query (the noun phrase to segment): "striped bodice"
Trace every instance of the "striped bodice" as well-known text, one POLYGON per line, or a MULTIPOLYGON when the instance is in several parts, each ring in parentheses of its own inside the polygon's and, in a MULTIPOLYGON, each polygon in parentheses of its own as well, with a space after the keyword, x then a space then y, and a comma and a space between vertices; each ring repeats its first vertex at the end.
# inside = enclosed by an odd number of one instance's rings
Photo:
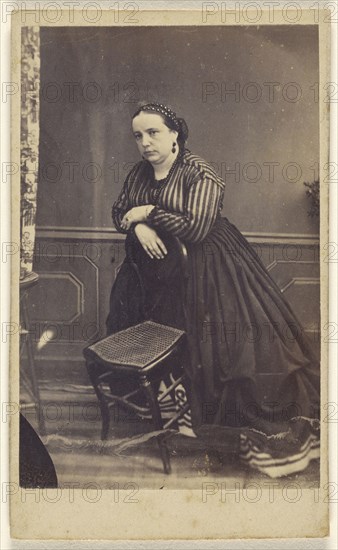
POLYGON ((164 185, 154 180, 153 169, 149 161, 142 161, 136 164, 128 175, 118 199, 113 206, 112 213, 114 224, 119 232, 124 232, 121 227, 121 221, 125 213, 133 207, 149 204, 156 205, 149 216, 149 223, 155 228, 157 227, 169 232, 187 242, 199 242, 203 240, 211 229, 221 210, 224 188, 224 183, 209 164, 186 149, 177 160, 169 180, 164 185))

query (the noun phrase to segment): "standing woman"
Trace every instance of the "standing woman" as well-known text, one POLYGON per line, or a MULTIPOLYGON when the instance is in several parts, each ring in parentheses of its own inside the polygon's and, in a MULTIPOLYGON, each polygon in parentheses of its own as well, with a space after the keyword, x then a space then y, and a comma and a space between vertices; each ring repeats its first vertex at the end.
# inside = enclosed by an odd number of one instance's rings
POLYGON ((275 477, 303 470, 313 458, 319 457, 319 365, 299 322, 255 252, 239 231, 225 218, 221 217, 225 184, 208 163, 185 148, 188 131, 185 121, 163 104, 150 103, 139 108, 133 116, 132 129, 142 160, 133 167, 112 210, 114 224, 118 231, 127 233, 126 244, 127 255, 112 289, 107 327, 109 334, 142 321, 140 288, 129 258, 138 266, 145 282, 145 299, 148 318, 182 328, 182 316, 177 259, 172 252, 173 236, 181 239, 187 247, 189 262, 186 329, 189 343, 189 364, 186 369, 194 433, 201 435, 240 433, 240 457, 249 465, 275 477))

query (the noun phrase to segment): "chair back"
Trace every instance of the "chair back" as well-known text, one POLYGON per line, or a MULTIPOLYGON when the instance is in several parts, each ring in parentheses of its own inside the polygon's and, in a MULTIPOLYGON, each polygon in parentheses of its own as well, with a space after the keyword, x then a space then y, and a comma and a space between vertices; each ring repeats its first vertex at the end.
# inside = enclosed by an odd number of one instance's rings
POLYGON ((175 280, 178 287, 184 319, 184 325, 186 325, 187 314, 186 305, 187 282, 189 277, 189 262, 187 249, 185 245, 179 238, 169 235, 166 236, 160 235, 167 248, 169 254, 162 260, 152 260, 145 252, 135 236, 133 238, 127 237, 126 242, 126 256, 138 279, 141 293, 141 308, 145 319, 148 318, 146 312, 146 285, 148 288, 148 294, 152 283, 155 285, 160 281, 164 284, 170 285, 171 281, 175 280), (145 277, 148 281, 145 283, 145 277))

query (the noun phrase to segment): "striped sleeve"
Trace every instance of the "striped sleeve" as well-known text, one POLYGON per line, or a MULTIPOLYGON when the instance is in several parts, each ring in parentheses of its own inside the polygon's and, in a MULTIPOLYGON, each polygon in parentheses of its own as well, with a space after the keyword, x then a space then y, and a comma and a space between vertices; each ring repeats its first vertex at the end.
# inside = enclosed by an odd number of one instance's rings
POLYGON ((191 184, 187 194, 185 202, 184 213, 180 213, 170 212, 157 206, 154 207, 149 216, 149 221, 153 227, 160 227, 185 241, 195 243, 200 242, 206 237, 217 217, 222 194, 222 190, 218 184, 212 179, 204 174, 199 174, 199 178, 191 184))
POLYGON ((113 223, 118 232, 123 233, 129 232, 121 228, 121 222, 125 214, 130 210, 131 206, 129 195, 129 186, 133 181, 136 176, 139 166, 137 163, 132 169, 127 176, 122 189, 117 199, 114 203, 112 207, 112 215, 113 223))
POLYGON ((114 225, 118 232, 127 233, 127 230, 122 229, 121 224, 122 219, 124 215, 128 210, 128 200, 127 185, 126 181, 122 190, 117 199, 113 205, 112 210, 112 217, 114 225))

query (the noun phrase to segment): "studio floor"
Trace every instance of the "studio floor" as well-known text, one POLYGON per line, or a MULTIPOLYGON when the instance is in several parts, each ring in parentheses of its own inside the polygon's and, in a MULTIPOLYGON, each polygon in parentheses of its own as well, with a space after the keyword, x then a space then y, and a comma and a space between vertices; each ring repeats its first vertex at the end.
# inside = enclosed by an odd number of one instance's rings
MULTIPOLYGON (((248 468, 239 461, 237 451, 237 442, 230 439, 221 446, 217 440, 217 452, 212 442, 189 437, 176 432, 170 433, 167 440, 171 459, 172 474, 164 474, 162 463, 156 438, 150 436, 152 429, 151 423, 145 420, 141 421, 126 414, 112 414, 109 436, 107 441, 100 441, 101 419, 94 393, 93 399, 81 404, 73 400, 53 408, 47 405, 42 407, 45 423, 46 435, 40 437, 48 450, 56 470, 59 487, 73 483, 74 488, 93 487, 104 489, 178 489, 200 490, 206 482, 225 484, 226 489, 243 489, 256 482, 263 488, 268 488, 269 480, 278 483, 281 488, 293 482, 303 488, 319 484, 319 461, 312 461, 304 472, 273 480, 259 472, 248 468)), ((23 405, 21 411, 33 427, 38 433, 37 412, 23 405)))

